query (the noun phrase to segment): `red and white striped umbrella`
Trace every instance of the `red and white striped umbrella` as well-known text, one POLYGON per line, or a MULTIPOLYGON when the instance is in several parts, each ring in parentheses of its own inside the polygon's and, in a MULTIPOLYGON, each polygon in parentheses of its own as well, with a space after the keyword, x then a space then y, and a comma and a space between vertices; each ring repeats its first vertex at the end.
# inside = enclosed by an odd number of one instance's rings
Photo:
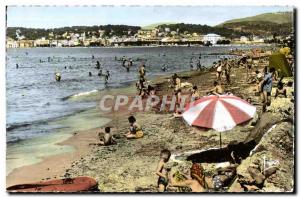
POLYGON ((217 131, 221 132, 232 129, 238 124, 242 123, 251 119, 254 115, 256 111, 256 107, 255 107, 244 100, 233 95, 209 95, 201 98, 187 105, 183 114, 183 117, 189 125, 197 126, 207 128, 212 128, 217 131))

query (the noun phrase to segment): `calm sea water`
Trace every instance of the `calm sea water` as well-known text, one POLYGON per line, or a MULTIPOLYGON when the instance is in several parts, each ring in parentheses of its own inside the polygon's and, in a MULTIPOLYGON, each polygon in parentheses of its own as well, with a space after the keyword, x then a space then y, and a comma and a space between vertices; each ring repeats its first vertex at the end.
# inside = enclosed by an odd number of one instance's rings
MULTIPOLYGON (((62 126, 48 125, 48 121, 60 117, 72 114, 95 106, 95 102, 81 102, 69 100, 64 100, 70 96, 86 92, 105 89, 104 83, 104 79, 97 76, 96 61, 100 62, 104 72, 109 69, 111 76, 108 84, 108 88, 121 87, 138 79, 137 71, 142 61, 135 61, 139 59, 145 59, 147 73, 147 77, 188 70, 190 69, 190 60, 193 56, 196 60, 201 52, 202 55, 201 64, 205 66, 210 67, 214 61, 225 56, 232 46, 224 46, 220 47, 143 47, 121 48, 43 48, 21 49, 7 49, 7 56, 6 74, 7 114, 7 143, 16 142, 30 138, 40 136, 62 126), (132 58, 134 62, 130 72, 126 72, 125 68, 121 66, 121 62, 115 60, 115 57, 120 58, 124 56, 132 58), (60 72, 62 76, 62 81, 56 82, 54 76, 55 72, 60 72), (165 64, 168 66, 168 71, 162 73, 161 66, 165 64), (209 55, 219 53, 224 54, 223 56, 209 55), (53 60, 48 63, 48 56, 53 60), (90 72, 93 74, 91 77, 87 74, 90 72), (16 70, 16 64, 20 66, 16 70)), ((236 48, 252 48, 251 47, 238 47, 236 48)))

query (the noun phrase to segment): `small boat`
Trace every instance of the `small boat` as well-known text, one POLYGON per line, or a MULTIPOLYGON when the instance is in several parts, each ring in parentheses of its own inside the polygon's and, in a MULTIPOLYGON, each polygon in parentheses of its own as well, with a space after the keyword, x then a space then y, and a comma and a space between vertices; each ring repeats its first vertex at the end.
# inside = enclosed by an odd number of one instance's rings
POLYGON ((98 184, 95 179, 88 177, 77 177, 75 178, 71 178, 52 180, 39 182, 35 183, 25 184, 21 184, 8 187, 7 190, 10 193, 39 193, 54 192, 58 193, 63 192, 61 193, 84 192, 99 192, 98 185, 98 184))

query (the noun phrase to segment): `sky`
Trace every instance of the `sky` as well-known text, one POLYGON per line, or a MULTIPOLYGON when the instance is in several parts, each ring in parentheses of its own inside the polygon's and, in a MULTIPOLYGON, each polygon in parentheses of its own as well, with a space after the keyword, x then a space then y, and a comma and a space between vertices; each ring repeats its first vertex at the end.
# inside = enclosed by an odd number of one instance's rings
POLYGON ((180 23, 204 24, 212 26, 217 25, 227 20, 257 15, 258 14, 273 12, 292 11, 293 7, 281 6, 197 6, 139 6, 81 6, 77 7, 63 6, 7 6, 7 27, 49 28, 53 28, 69 26, 90 26, 95 25, 118 24, 144 26, 155 23, 167 22, 180 23))

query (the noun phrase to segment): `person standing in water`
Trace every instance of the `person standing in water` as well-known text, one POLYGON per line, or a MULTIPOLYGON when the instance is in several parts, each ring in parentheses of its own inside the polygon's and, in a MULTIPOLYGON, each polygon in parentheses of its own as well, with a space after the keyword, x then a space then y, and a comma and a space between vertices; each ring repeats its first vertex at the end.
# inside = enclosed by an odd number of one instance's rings
POLYGON ((201 65, 200 58, 197 63, 197 70, 201 71, 199 70, 201 70, 201 65))
POLYGON ((101 65, 99 61, 97 61, 96 64, 96 69, 100 69, 101 67, 101 65))
POLYGON ((122 58, 122 66, 125 67, 126 59, 124 55, 122 58))
POLYGON ((133 66, 133 62, 131 58, 129 60, 129 65, 132 66, 133 66))
POLYGON ((98 76, 103 76, 103 73, 101 68, 98 73, 98 76))
POLYGON ((105 75, 104 74, 105 80, 105 85, 109 84, 108 83, 108 80, 110 76, 110 74, 108 70, 107 71, 105 75))
POLYGON ((18 63, 17 65, 16 63, 16 69, 20 68, 19 67, 18 63))
POLYGON ((190 68, 192 71, 194 66, 193 65, 193 58, 191 58, 190 61, 190 68))

